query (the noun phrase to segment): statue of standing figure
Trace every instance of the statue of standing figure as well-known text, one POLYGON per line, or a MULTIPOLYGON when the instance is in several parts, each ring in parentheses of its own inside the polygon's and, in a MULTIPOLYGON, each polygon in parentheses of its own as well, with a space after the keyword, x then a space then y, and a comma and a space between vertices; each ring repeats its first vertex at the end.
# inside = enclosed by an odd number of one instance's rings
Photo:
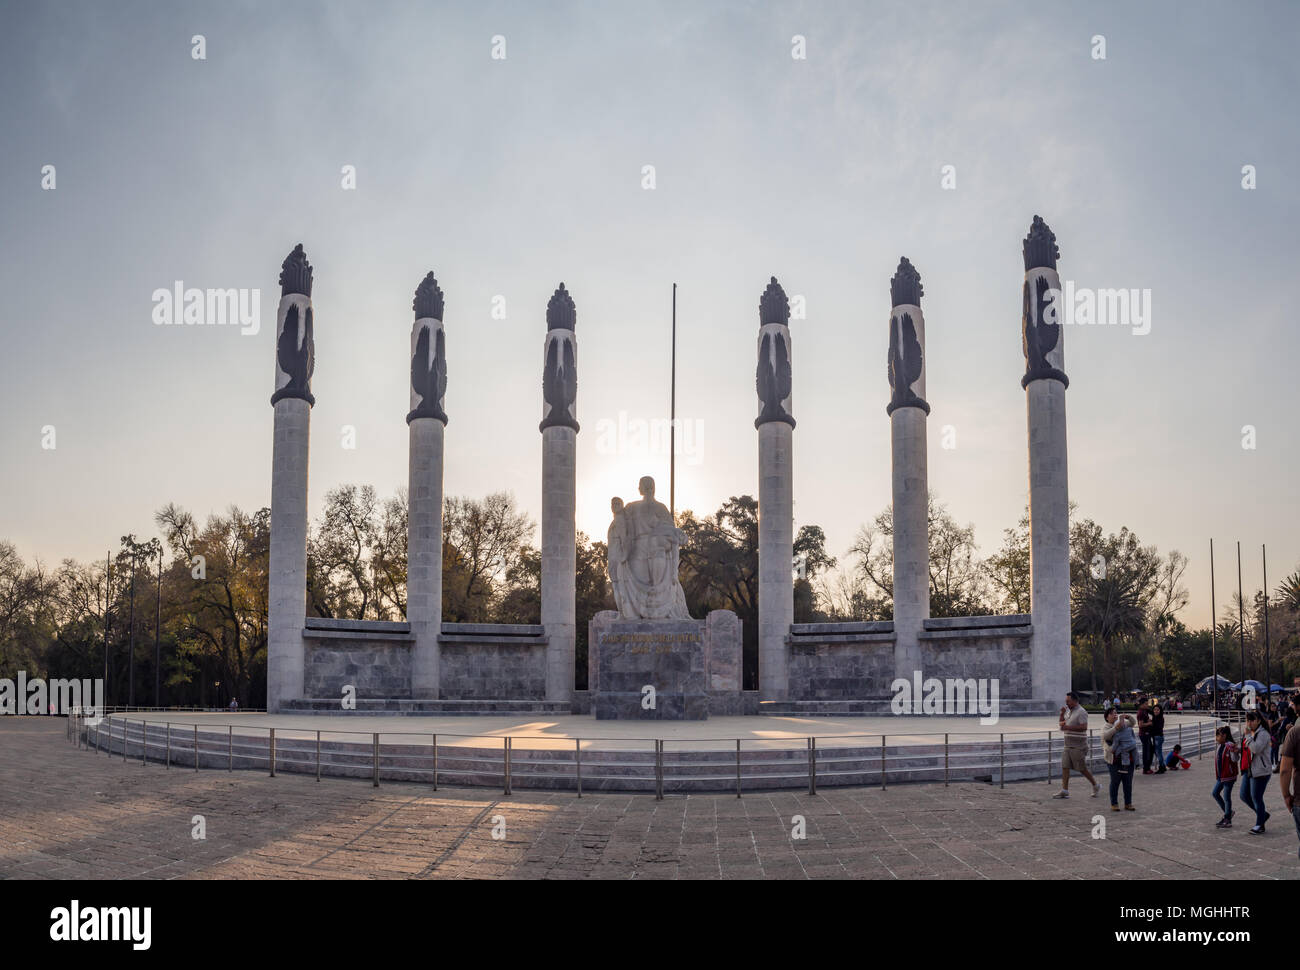
POLYGON ((649 476, 640 479, 639 488, 642 499, 625 505, 617 496, 610 502, 614 518, 607 533, 608 571, 618 612, 625 619, 690 619, 679 577, 680 547, 686 536, 675 525, 668 508, 654 498, 655 481, 649 476))

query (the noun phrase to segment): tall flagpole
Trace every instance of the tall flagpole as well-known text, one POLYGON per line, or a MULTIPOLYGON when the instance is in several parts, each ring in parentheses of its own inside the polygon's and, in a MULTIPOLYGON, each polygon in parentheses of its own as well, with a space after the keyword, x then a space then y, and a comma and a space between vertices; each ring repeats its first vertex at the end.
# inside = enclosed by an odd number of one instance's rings
POLYGON ((161 592, 162 582, 163 552, 160 544, 159 549, 158 582, 157 589, 155 635, 155 678, 154 707, 161 707, 160 700, 160 642, 161 620, 161 592))
POLYGON ((104 620, 104 690, 106 699, 109 686, 109 603, 111 595, 111 551, 106 553, 106 578, 104 620))
POLYGON ((1263 567, 1264 619, 1265 645, 1265 674, 1266 696, 1271 696, 1272 688, 1268 615, 1268 598, 1267 573, 1266 545, 1262 545, 1263 567))
POLYGON ((1241 675, 1242 694, 1245 693, 1244 638, 1244 595, 1242 589, 1240 547, 1241 542, 1237 541, 1237 556, 1239 587, 1239 632, 1241 675))
POLYGON ((1213 541, 1211 537, 1210 546, 1211 598, 1212 602, 1211 632, 1212 650, 1212 683, 1213 697, 1212 706, 1215 711, 1219 710, 1218 689, 1217 684, 1219 677, 1217 671, 1217 656, 1216 641, 1217 613, 1215 601, 1214 562, 1213 541))
POLYGON ((672 335, 671 368, 670 415, 670 514, 675 525, 675 411, 676 357, 676 298, 677 284, 674 282, 672 298, 672 335))

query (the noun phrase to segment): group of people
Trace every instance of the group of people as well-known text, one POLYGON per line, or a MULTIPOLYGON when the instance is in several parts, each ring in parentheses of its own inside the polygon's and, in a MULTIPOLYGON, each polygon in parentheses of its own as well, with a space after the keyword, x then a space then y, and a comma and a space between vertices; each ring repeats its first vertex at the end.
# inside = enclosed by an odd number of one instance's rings
MULTIPOLYGON (((1272 774, 1279 773, 1286 810, 1291 812, 1300 836, 1300 774, 1294 767, 1300 756, 1300 731, 1291 730, 1296 723, 1300 697, 1259 703, 1257 709, 1248 711, 1240 739, 1235 739, 1232 725, 1224 724, 1217 729, 1214 759, 1215 783, 1211 794, 1223 815, 1215 827, 1231 829, 1233 817, 1232 790, 1240 777, 1239 797, 1256 816, 1250 833, 1262 836, 1271 813, 1265 807, 1264 794, 1272 774)), ((1116 704, 1105 705, 1102 747, 1110 778, 1109 793, 1112 812, 1120 812, 1119 795, 1123 791, 1124 810, 1133 812, 1133 782, 1140 750, 1144 776, 1192 767, 1176 743, 1166 756, 1164 749, 1165 708, 1142 697, 1135 714, 1120 712, 1116 704)), ((1069 693, 1059 715, 1059 727, 1065 737, 1061 763, 1063 785, 1053 798, 1068 798, 1070 771, 1079 772, 1093 786, 1092 797, 1099 795, 1101 786, 1087 767, 1088 735, 1087 714, 1074 691, 1069 693)))
MULTIPOLYGON (((1185 703, 1183 697, 1169 697, 1163 704, 1166 710, 1181 712, 1185 709, 1185 703)), ((1123 704, 1118 694, 1112 698, 1108 697, 1102 700, 1103 711, 1107 711, 1112 708, 1119 709, 1123 704)), ((1144 700, 1150 705, 1161 703, 1157 700, 1148 697, 1144 694, 1139 693, 1136 698, 1139 706, 1144 700)), ((1190 700, 1186 705, 1189 709, 1193 706, 1190 700)))

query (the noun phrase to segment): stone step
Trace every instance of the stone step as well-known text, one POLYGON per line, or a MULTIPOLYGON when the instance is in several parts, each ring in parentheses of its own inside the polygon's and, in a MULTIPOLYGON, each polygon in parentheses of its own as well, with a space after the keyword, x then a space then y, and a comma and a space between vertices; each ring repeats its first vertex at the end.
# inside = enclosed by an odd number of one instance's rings
POLYGON ((532 713, 558 715, 567 715, 572 712, 569 703, 538 700, 494 700, 472 699, 466 700, 387 698, 357 698, 354 711, 340 708, 340 700, 333 698, 302 698, 288 701, 283 713, 323 715, 346 715, 355 714, 409 716, 476 716, 532 713))
MULTIPOLYGON (((127 761, 144 759, 185 769, 269 770, 272 747, 270 735, 238 734, 207 724, 149 724, 116 718, 74 725, 83 742, 127 761)), ((1003 744, 994 736, 944 747, 940 739, 912 744, 889 738, 885 750, 886 776, 889 785, 908 782, 1030 780, 1049 782, 1059 777, 1060 738, 1049 747, 1045 736, 1008 736, 1003 744)), ((342 724, 337 732, 326 730, 318 746, 315 730, 278 729, 274 744, 276 772, 368 779, 375 777, 375 732, 349 733, 342 724)), ((666 742, 663 758, 663 786, 666 793, 735 791, 736 782, 735 748, 673 750, 676 744, 708 745, 708 742, 666 742)), ((653 750, 584 747, 580 755, 583 790, 650 792, 655 789, 656 766, 653 750)), ((475 738, 473 745, 439 742, 437 752, 438 783, 452 786, 505 787, 505 739, 475 738)), ((809 783, 808 750, 799 738, 777 748, 744 747, 740 753, 741 787, 746 791, 806 789, 809 783)), ((573 747, 531 749, 523 738, 516 739, 510 755, 510 784, 517 789, 575 790, 578 778, 578 759, 573 747)), ((881 782, 881 747, 856 741, 851 746, 831 747, 828 739, 815 750, 818 785, 878 786, 881 782)), ((404 781, 430 786, 434 781, 433 739, 414 735, 397 742, 398 724, 390 734, 379 733, 379 772, 382 782, 404 781)), ((1214 747, 1207 730, 1199 740, 1190 733, 1183 743, 1188 756, 1214 747)), ((1095 771, 1102 765, 1100 743, 1094 740, 1089 756, 1095 771)))
MULTIPOLYGON (((893 715, 891 699, 864 699, 852 700, 759 701, 758 714, 768 716, 830 717, 843 716, 870 716, 893 715)), ((1048 703, 1026 699, 1010 699, 1004 698, 999 701, 999 716, 1023 716, 1056 714, 1058 707, 1048 703)), ((902 719, 923 720, 936 715, 895 715, 902 719)), ((962 716, 978 717, 974 714, 962 716)))

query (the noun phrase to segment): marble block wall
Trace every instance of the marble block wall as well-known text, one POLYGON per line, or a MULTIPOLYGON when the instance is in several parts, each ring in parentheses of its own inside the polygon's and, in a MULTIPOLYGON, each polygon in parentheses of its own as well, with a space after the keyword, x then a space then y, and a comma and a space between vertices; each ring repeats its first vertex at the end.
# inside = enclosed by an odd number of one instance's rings
MULTIPOLYGON (((935 628, 933 620, 927 622, 927 630, 920 635, 921 669, 924 678, 997 680, 1000 699, 1011 700, 1033 698, 1033 631, 1031 626, 1024 624, 960 628, 935 628)), ((987 621, 1008 618, 972 618, 987 621)))
POLYGON ((451 642, 444 636, 440 640, 441 698, 453 700, 545 700, 547 692, 546 640, 542 639, 527 643, 502 641, 473 643, 451 642))
POLYGON ((787 639, 790 701, 827 701, 888 699, 895 672, 895 640, 891 622, 846 623, 793 624, 787 639))
POLYGON ((411 698, 411 667, 413 638, 408 635, 343 638, 304 631, 305 657, 305 697, 318 699, 342 698, 344 685, 353 685, 356 698, 411 698))

